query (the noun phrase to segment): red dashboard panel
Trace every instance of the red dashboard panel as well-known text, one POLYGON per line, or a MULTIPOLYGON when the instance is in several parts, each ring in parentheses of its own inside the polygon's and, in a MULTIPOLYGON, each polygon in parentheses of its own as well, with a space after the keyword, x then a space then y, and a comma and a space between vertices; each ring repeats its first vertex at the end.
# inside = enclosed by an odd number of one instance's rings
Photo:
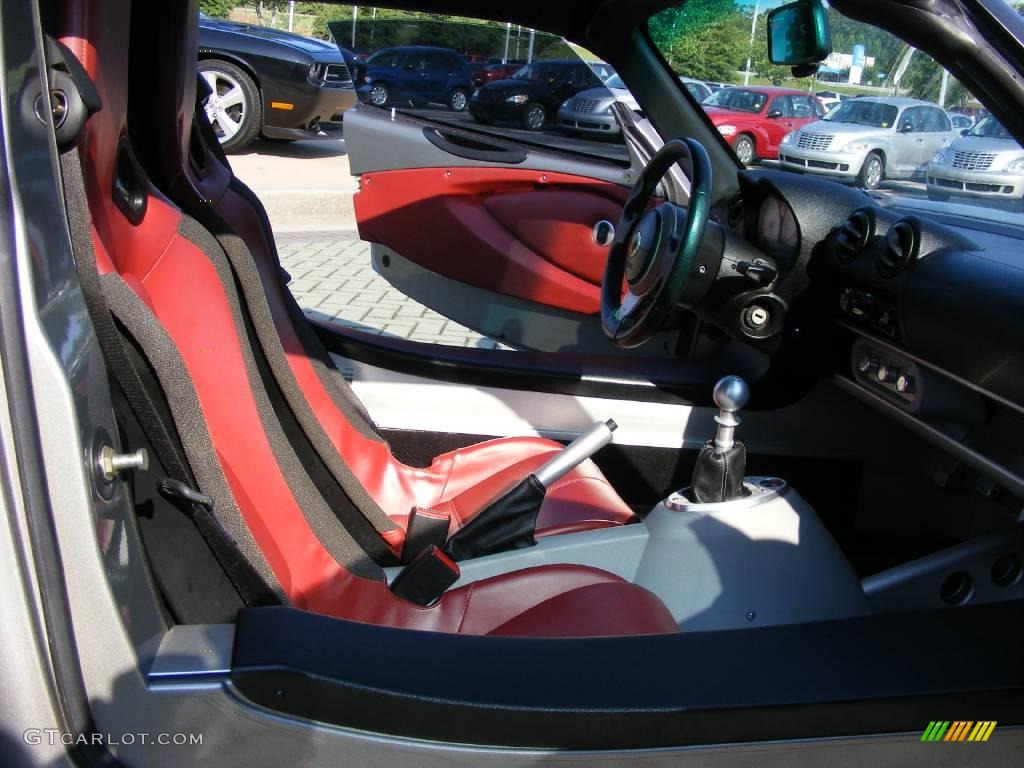
POLYGON ((616 223, 629 190, 607 182, 559 173, 505 168, 432 168, 376 172, 362 175, 361 190, 355 196, 355 209, 362 239, 386 245, 425 269, 484 289, 580 313, 595 314, 599 311, 600 284, 608 251, 592 240, 593 226, 603 218, 616 223))

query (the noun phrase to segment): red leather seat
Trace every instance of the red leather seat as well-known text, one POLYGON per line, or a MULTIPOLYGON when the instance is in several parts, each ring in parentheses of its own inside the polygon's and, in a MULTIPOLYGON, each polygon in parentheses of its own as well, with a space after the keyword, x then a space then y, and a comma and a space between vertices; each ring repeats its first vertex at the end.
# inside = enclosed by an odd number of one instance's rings
MULTIPOLYGON (((335 518, 294 451, 274 413, 247 334, 243 306, 228 269, 225 255, 211 235, 167 200, 141 175, 149 200, 140 221, 133 225, 113 200, 119 146, 126 136, 127 53, 130 10, 127 0, 94 0, 65 4, 63 41, 82 62, 101 95, 104 107, 88 121, 79 142, 96 265, 107 304, 153 368, 166 397, 189 463, 203 491, 214 499, 213 511, 281 600, 306 609, 355 620, 436 631, 514 635, 579 636, 673 632, 679 628, 657 597, 604 571, 576 566, 548 566, 520 571, 449 591, 430 609, 404 601, 391 593, 380 570, 335 518)), ((479 477, 495 483, 489 452, 502 450, 498 442, 443 456, 430 469, 417 470, 400 465, 369 440, 361 445, 375 457, 366 463, 380 483, 374 492, 410 501, 421 491, 430 497, 468 499, 473 492, 487 493, 479 477), (390 476, 402 489, 391 491, 379 476, 390 476)), ((572 477, 556 497, 564 507, 612 505, 616 498, 593 468, 572 477)), ((534 466, 553 445, 529 439, 510 443, 516 472, 534 466)), ((294 370, 303 370, 302 352, 294 347, 288 354, 294 370)), ((547 513, 556 524, 587 517, 560 513, 547 513)))

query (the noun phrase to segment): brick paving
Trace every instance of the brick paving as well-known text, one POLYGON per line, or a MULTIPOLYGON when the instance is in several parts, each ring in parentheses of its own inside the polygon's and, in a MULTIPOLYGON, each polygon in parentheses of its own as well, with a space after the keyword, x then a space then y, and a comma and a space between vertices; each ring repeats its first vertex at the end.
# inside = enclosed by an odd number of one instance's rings
POLYGON ((355 232, 334 231, 319 233, 278 233, 276 237, 282 265, 293 276, 289 286, 300 306, 309 314, 317 313, 341 324, 367 332, 404 338, 419 342, 488 349, 505 348, 501 344, 466 328, 414 301, 395 289, 372 270, 369 244, 358 239, 355 232))

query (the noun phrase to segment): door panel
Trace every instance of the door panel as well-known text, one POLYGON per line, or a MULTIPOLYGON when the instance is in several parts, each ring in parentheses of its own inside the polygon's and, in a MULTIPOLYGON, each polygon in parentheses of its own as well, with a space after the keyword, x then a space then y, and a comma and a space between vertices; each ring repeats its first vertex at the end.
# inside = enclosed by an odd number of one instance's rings
MULTIPOLYGON (((353 198, 361 238, 374 244, 376 270, 399 290, 473 330, 521 348, 606 354, 619 351, 604 336, 600 326, 600 288, 609 249, 595 242, 594 231, 599 222, 617 223, 635 174, 624 148, 604 143, 598 145, 608 158, 538 146, 530 135, 518 141, 449 123, 443 126, 370 108, 349 111, 344 124, 351 172, 361 177, 360 190, 353 198), (441 285, 449 280, 449 290, 427 290, 426 283, 441 285)), ((635 350, 640 354, 670 355, 676 348, 676 332, 635 350)))
POLYGON ((788 118, 789 111, 788 96, 778 96, 773 99, 765 109, 763 123, 767 138, 767 156, 776 158, 782 137, 792 130, 792 121, 788 118), (767 115, 776 111, 782 114, 778 117, 768 119, 767 115))
POLYGON ((414 169, 365 174, 354 204, 362 239, 384 244, 430 271, 459 280, 473 286, 583 314, 599 312, 600 284, 608 249, 597 246, 592 237, 593 226, 602 219, 617 220, 627 191, 604 182, 562 174, 497 167, 489 168, 414 169))

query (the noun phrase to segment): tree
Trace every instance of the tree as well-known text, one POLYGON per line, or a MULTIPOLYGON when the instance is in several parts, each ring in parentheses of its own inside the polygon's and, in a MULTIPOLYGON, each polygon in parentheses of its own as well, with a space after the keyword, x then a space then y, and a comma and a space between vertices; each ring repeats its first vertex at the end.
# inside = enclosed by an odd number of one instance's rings
POLYGON ((200 0, 200 10, 209 16, 217 18, 227 18, 236 5, 235 0, 200 0))
POLYGON ((279 12, 287 10, 288 3, 287 0, 257 0, 256 5, 256 13, 259 24, 273 27, 276 26, 277 17, 279 12), (270 15, 269 20, 264 15, 269 11, 270 15))
POLYGON ((674 69, 684 75, 704 80, 729 81, 735 79, 737 69, 746 58, 750 18, 736 11, 732 0, 691 0, 683 6, 664 9, 649 20, 649 30, 653 41, 674 69))
POLYGON ((774 85, 781 85, 792 77, 791 68, 772 64, 769 59, 767 41, 767 24, 766 13, 758 16, 753 46, 751 50, 751 69, 759 76, 767 79, 774 85))

